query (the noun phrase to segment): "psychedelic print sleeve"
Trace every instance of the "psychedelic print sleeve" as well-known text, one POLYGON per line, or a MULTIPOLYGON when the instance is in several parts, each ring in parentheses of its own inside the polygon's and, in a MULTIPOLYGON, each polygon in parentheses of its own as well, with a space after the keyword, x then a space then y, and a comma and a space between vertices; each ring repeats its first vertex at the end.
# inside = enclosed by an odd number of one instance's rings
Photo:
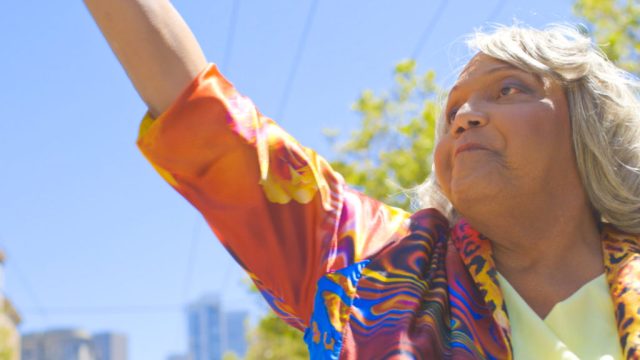
POLYGON ((274 310, 291 325, 303 330, 309 325, 317 282, 323 275, 349 266, 369 257, 396 240, 406 231, 408 214, 404 211, 389 207, 348 188, 340 175, 332 170, 326 161, 298 143, 270 119, 262 115, 250 100, 237 92, 233 85, 221 76, 215 65, 210 65, 189 85, 170 108, 155 120, 148 116, 142 121, 138 143, 139 148, 164 179, 200 211, 216 235, 236 260, 250 275, 274 310))

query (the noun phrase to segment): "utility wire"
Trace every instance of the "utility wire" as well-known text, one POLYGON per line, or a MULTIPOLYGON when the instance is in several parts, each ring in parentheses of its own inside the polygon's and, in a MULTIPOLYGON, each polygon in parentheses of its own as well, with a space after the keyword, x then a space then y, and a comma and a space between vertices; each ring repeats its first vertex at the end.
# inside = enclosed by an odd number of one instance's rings
MULTIPOLYGON (((196 218, 189 247, 188 259, 186 265, 185 278, 183 284, 183 301, 187 302, 193 275, 193 271, 196 258, 195 253, 197 246, 197 240, 199 236, 201 220, 199 215, 196 218)), ((228 66, 234 44, 239 10, 240 0, 232 0, 232 6, 227 31, 227 36, 223 58, 221 65, 221 69, 224 71, 228 71, 228 66)))
MULTIPOLYGON (((39 297, 34 289, 31 285, 24 273, 20 270, 17 259, 11 256, 12 254, 6 245, 6 241, 0 236, 0 242, 6 253, 7 258, 6 262, 10 264, 12 270, 15 274, 18 281, 26 292, 28 297, 30 297, 31 301, 35 307, 33 312, 36 313, 43 318, 47 320, 47 313, 41 304, 43 304, 39 301, 39 297)), ((18 312, 22 312, 22 310, 18 308, 18 312)))
POLYGON ((421 35, 417 43, 411 56, 412 59, 417 59, 430 36, 433 31, 433 29, 442 15, 445 9, 447 4, 447 0, 441 0, 433 14, 431 18, 428 22, 421 35))
POLYGON ((229 71, 228 67, 229 61, 232 51, 233 46, 235 39, 235 34, 239 10, 239 6, 240 0, 232 0, 232 8, 227 32, 227 36, 223 58, 221 65, 222 71, 229 71))
POLYGON ((226 263, 222 278, 220 284, 217 291, 218 293, 222 293, 226 287, 228 283, 231 274, 232 262, 235 260, 230 259, 227 257, 226 263))
POLYGON ((196 253, 197 243, 199 236, 201 225, 201 220, 200 216, 196 216, 193 227, 192 234, 190 242, 185 274, 182 291, 183 299, 186 303, 188 297, 192 278, 194 265, 196 258, 196 253))
POLYGON ((282 120, 289 99, 293 84, 307 40, 316 11, 318 3, 318 0, 312 0, 299 43, 294 58, 285 86, 282 98, 277 111, 277 119, 282 120))
POLYGON ((12 264, 13 269, 17 276, 17 277, 24 287, 36 308, 38 314, 45 319, 47 319, 47 312, 40 301, 39 297, 32 287, 24 274, 20 269, 15 260, 9 260, 12 264))

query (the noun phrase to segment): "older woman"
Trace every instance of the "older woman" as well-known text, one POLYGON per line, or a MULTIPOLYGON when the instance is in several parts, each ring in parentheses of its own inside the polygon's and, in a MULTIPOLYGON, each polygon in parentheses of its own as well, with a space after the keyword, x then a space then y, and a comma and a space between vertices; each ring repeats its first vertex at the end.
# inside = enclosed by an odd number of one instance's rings
POLYGON ((141 127, 139 147, 161 175, 202 213, 218 237, 248 272, 274 310, 291 325, 303 330, 312 358, 343 359, 473 359, 640 359, 640 210, 640 108, 635 81, 605 59, 586 37, 571 29, 555 27, 543 31, 514 27, 476 36, 472 43, 477 52, 452 87, 439 125, 434 174, 419 190, 425 209, 412 214, 385 205, 348 187, 323 159, 296 142, 221 76, 214 64, 208 66, 195 39, 168 1, 116 0, 84 0, 149 108, 141 127))

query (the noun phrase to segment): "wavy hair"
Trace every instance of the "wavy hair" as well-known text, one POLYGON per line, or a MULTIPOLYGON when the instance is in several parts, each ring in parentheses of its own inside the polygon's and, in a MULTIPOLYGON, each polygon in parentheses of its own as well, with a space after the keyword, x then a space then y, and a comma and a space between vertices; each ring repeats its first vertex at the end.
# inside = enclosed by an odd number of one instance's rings
MULTIPOLYGON (((542 30, 517 25, 508 27, 499 27, 490 33, 477 32, 467 41, 470 49, 509 63, 523 70, 557 81, 563 88, 568 102, 572 129, 573 145, 582 182, 591 204, 601 220, 629 233, 640 233, 640 98, 640 84, 638 80, 609 61, 591 39, 572 27, 561 25, 553 25, 542 30)), ((416 189, 416 202, 419 207, 435 207, 441 211, 451 220, 455 220, 457 213, 439 187, 433 169, 428 179, 416 189)), ((445 130, 440 120, 436 129, 436 143, 445 130)))

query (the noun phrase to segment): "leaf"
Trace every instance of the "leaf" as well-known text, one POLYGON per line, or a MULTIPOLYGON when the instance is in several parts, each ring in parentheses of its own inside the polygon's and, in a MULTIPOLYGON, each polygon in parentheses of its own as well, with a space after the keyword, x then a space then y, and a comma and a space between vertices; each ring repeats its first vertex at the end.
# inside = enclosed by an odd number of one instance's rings
POLYGON ((581 27, 580 31, 588 30, 595 39, 610 60, 622 68, 636 75, 640 75, 640 3, 634 0, 619 1, 613 0, 577 0, 574 5, 574 13, 588 22, 587 28, 581 27))
POLYGON ((335 159, 332 163, 334 169, 343 174, 347 183, 372 197, 409 210, 410 202, 404 194, 404 190, 420 184, 428 175, 431 168, 429 157, 434 145, 435 121, 438 105, 436 101, 441 92, 435 81, 435 71, 428 71, 420 75, 416 71, 416 62, 411 59, 400 61, 394 68, 394 82, 390 91, 377 94, 370 90, 364 90, 352 107, 360 116, 360 126, 350 134, 348 138, 340 142, 335 134, 327 138, 334 147, 335 159))

